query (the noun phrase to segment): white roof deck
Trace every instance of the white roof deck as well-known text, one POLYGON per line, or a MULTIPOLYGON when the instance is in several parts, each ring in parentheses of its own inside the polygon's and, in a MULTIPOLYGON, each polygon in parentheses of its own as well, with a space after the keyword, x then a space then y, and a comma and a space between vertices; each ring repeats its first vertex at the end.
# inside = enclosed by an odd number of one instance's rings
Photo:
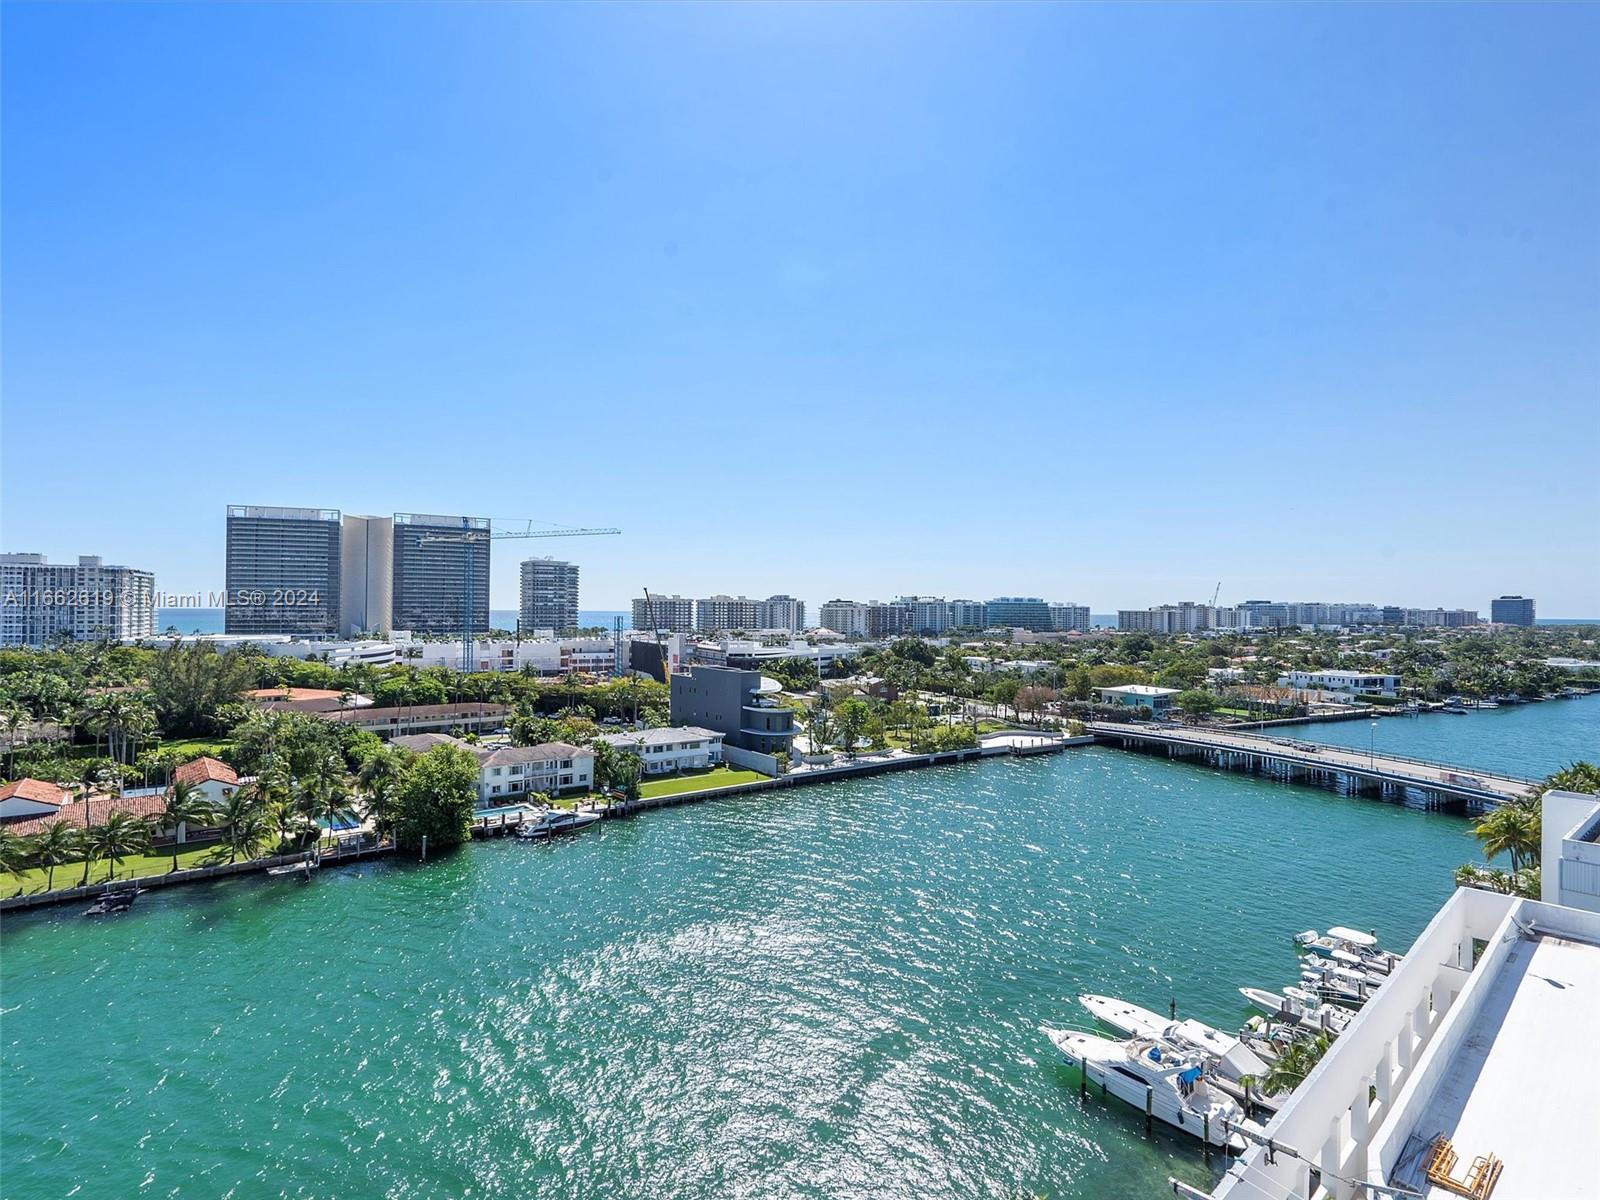
MULTIPOLYGON (((1416 1141, 1429 1142, 1440 1132, 1448 1136, 1459 1157, 1456 1178, 1463 1176, 1474 1157, 1493 1154, 1505 1164, 1492 1200, 1576 1200, 1600 1196, 1600 1169, 1596 1158, 1600 1116, 1592 1039, 1600 1012, 1600 946, 1543 935, 1518 941, 1490 985, 1484 1003, 1411 1133, 1416 1141)), ((1436 1186, 1427 1186, 1428 1200, 1454 1200, 1457 1194, 1436 1186)))

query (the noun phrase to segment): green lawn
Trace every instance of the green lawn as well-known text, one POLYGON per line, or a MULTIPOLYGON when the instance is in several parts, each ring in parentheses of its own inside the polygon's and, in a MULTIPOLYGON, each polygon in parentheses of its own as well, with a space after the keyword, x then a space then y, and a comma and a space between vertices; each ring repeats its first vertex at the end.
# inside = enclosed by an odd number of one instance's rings
POLYGON ((192 738, 186 739, 164 740, 153 744, 152 748, 167 751, 178 751, 194 757, 205 755, 219 757, 233 746, 231 740, 224 738, 192 738))
MULTIPOLYGON (((165 874, 172 868, 171 854, 129 856, 115 867, 115 879, 165 874)), ((15 894, 19 887, 27 893, 46 891, 47 872, 39 867, 21 871, 20 881, 15 877, 0 878, 0 887, 5 895, 15 894)), ((83 865, 81 861, 55 867, 54 882, 56 890, 79 886, 83 878, 83 865)), ((216 852, 217 846, 213 845, 180 851, 178 858, 180 868, 196 866, 216 852)), ((88 883, 105 882, 113 864, 98 860, 91 869, 88 883)))
POLYGON ((764 780, 769 777, 755 771, 736 769, 723 765, 703 771, 685 773, 666 778, 641 781, 640 787, 641 798, 650 798, 719 788, 764 780))

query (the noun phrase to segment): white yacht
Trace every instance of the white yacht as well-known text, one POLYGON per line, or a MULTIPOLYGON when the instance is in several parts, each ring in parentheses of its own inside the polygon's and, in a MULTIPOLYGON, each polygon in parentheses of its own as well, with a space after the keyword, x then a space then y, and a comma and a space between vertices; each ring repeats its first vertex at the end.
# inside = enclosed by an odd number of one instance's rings
POLYGON ((1275 1020, 1320 1029, 1336 1034, 1341 1033, 1347 1028, 1354 1014, 1335 1005, 1322 1003, 1319 997, 1300 988, 1287 986, 1281 994, 1256 988, 1242 987, 1238 990, 1251 1005, 1275 1020))
POLYGON ((1246 1076, 1260 1076, 1269 1065, 1237 1037, 1193 1019, 1173 1020, 1131 1003, 1103 995, 1084 994, 1078 1000, 1097 1020, 1127 1037, 1159 1040, 1181 1050, 1207 1058, 1212 1073, 1236 1082, 1246 1076))
POLYGON ((1148 1104, 1153 1118, 1235 1153, 1242 1153, 1247 1143, 1235 1130, 1242 1126, 1259 1131, 1259 1127, 1245 1119, 1241 1106, 1207 1081, 1201 1062, 1153 1039, 1134 1038, 1121 1042, 1089 1034, 1043 1028, 1043 1032, 1069 1063, 1085 1071, 1089 1082, 1104 1084, 1105 1091, 1143 1112, 1148 1104))
POLYGON ((524 822, 517 830, 517 836, 524 840, 544 839, 555 835, 579 831, 599 821, 602 815, 596 812, 580 812, 552 808, 544 810, 538 817, 524 822))

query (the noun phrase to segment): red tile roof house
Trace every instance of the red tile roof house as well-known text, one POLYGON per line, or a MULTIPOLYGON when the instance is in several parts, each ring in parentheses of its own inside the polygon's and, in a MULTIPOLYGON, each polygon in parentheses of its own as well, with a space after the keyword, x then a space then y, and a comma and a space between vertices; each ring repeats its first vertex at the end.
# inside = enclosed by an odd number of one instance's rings
POLYGON ((24 819, 57 815, 60 807, 70 799, 70 793, 58 784, 24 777, 0 788, 0 822, 10 823, 24 819))
MULTIPOLYGON (((20 836, 33 836, 61 820, 76 827, 102 824, 114 812, 124 812, 136 817, 159 818, 165 811, 167 792, 125 796, 92 796, 88 803, 55 784, 26 779, 0 788, 0 820, 8 831, 20 836)), ((241 784, 235 769, 217 759, 206 756, 181 765, 174 773, 174 780, 193 782, 207 801, 219 805, 241 784)), ((159 844, 217 841, 220 830, 181 826, 175 831, 157 829, 153 841, 159 844)))

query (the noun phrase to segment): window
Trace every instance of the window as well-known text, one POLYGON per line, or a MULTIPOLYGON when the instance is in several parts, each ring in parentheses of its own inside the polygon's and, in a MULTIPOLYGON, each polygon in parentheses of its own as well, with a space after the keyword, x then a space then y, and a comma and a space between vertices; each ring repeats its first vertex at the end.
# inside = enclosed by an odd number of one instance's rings
POLYGON ((562 759, 559 767, 564 770, 570 769, 572 765, 572 760, 568 759, 562 759))

